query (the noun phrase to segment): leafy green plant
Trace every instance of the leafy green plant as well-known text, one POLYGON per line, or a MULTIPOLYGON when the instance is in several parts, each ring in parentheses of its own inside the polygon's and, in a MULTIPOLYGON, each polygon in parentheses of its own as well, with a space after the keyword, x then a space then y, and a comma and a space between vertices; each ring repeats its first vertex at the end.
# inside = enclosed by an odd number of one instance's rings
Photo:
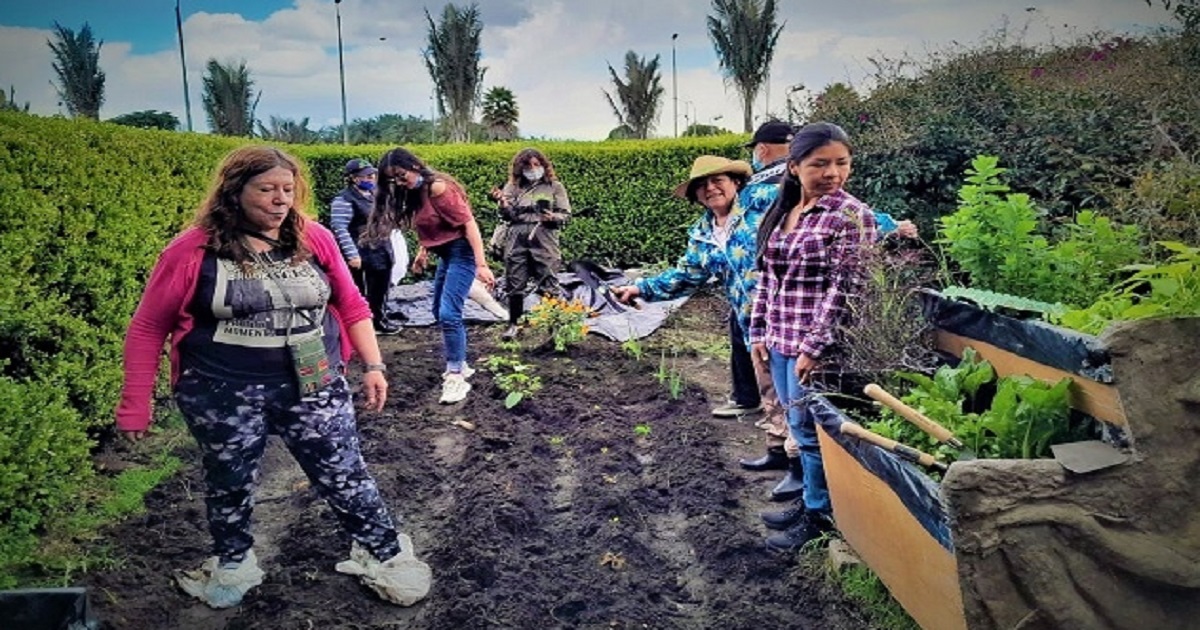
POLYGON ((621 348, 625 353, 636 361, 640 361, 644 355, 644 349, 642 344, 636 336, 629 336, 631 337, 621 343, 621 348))
POLYGON ((974 159, 959 194, 959 210, 941 219, 942 235, 938 241, 945 249, 947 255, 966 275, 972 288, 1019 296, 1047 303, 1088 304, 1113 284, 1121 267, 1136 260, 1140 254, 1137 228, 1129 226, 1120 227, 1091 211, 1082 211, 1060 229, 1060 237, 1053 243, 1038 230, 1043 214, 1026 194, 1012 192, 999 178, 1007 169, 999 167, 997 157, 980 155, 974 159))
POLYGON ((676 400, 680 398, 684 389, 685 381, 682 371, 678 366, 678 351, 673 349, 669 362, 667 356, 665 349, 661 351, 659 366, 655 373, 655 376, 659 383, 664 385, 672 399, 676 400))
POLYGON ((1126 266, 1126 270, 1135 272, 1131 277, 1112 288, 1087 308, 1072 310, 1062 314, 1056 321, 1063 326, 1092 334, 1098 334, 1112 322, 1158 317, 1185 316, 1200 316, 1200 247, 1192 247, 1176 242, 1160 242, 1161 246, 1172 252, 1172 256, 1159 265, 1143 264, 1126 266))
POLYGON ((535 367, 521 361, 519 357, 514 354, 509 356, 499 355, 491 355, 484 360, 483 364, 493 375, 494 381, 499 389, 506 394, 504 401, 505 409, 511 409, 524 400, 533 396, 543 387, 539 376, 534 375, 535 367))
POLYGON ((634 435, 639 438, 648 438, 651 434, 651 425, 644 423, 640 423, 634 426, 633 431, 634 435))
POLYGON ((591 309, 579 299, 569 301, 551 297, 544 297, 525 316, 525 321, 531 329, 548 336, 557 352, 565 352, 568 347, 582 341, 589 331, 587 320, 592 314, 591 309))
MULTIPOLYGON (((1050 445, 1080 438, 1085 431, 1069 423, 1069 398, 1070 378, 1051 384, 1025 376, 1011 376, 998 379, 990 363, 980 360, 969 347, 958 366, 941 366, 932 377, 911 373, 898 375, 915 386, 900 399, 948 429, 980 457, 1029 459, 1047 457, 1050 445), (986 409, 979 413, 966 411, 981 407, 980 397, 985 386, 993 383, 997 389, 986 409)), ((894 413, 885 410, 879 421, 869 423, 872 430, 907 444, 930 451, 939 456, 953 458, 955 453, 894 413)))
POLYGON ((955 286, 949 286, 940 291, 942 296, 972 303, 985 310, 1005 314, 1016 315, 1031 314, 1048 320, 1059 316, 1066 311, 1066 307, 1059 303, 1048 303, 1021 297, 974 288, 955 286))

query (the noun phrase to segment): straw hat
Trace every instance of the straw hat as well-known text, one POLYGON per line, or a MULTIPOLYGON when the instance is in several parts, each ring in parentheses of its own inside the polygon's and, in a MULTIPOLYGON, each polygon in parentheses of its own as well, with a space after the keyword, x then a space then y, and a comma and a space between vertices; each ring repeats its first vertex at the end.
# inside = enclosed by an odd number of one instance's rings
POLYGON ((696 158, 692 165, 688 179, 674 188, 674 195, 685 200, 694 201, 688 197, 688 190, 695 181, 717 174, 727 174, 733 176, 740 176, 744 179, 748 179, 753 173, 751 166, 743 160, 731 160, 723 157, 711 155, 703 155, 696 158))

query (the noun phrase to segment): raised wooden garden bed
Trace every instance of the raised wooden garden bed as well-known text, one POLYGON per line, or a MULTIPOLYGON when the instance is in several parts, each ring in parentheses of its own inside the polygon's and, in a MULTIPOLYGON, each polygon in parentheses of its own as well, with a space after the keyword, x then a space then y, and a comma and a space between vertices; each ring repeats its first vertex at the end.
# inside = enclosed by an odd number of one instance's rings
POLYGON ((998 375, 1026 375, 1049 381, 1072 378, 1072 406, 1102 421, 1109 437, 1130 447, 1133 456, 1126 464, 1082 475, 1068 472, 1054 460, 981 460, 953 462, 942 484, 911 482, 926 475, 889 453, 839 434, 840 413, 820 415, 820 437, 838 530, 925 630, 1126 628, 1191 629, 1200 615, 1200 486, 1186 481, 1200 466, 1200 319, 1146 320, 1117 326, 1101 339, 997 314, 928 296, 926 314, 937 329, 941 349, 957 356, 968 347, 993 364, 998 375), (945 521, 932 523, 940 511, 945 521))

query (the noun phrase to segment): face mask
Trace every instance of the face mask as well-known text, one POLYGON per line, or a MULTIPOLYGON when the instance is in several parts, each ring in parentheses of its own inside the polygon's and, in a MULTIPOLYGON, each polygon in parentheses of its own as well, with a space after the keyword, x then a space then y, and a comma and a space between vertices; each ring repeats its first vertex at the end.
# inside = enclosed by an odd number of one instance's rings
POLYGON ((424 185, 425 179, 422 175, 418 174, 413 186, 413 189, 417 189, 424 185))
POLYGON ((359 181, 355 184, 358 189, 366 192, 370 192, 374 190, 376 186, 375 182, 368 180, 362 180, 364 181, 359 181))
POLYGON ((752 158, 751 163, 753 170, 756 172, 762 169, 764 165, 759 158, 756 156, 752 158))
POLYGON ((545 172, 543 168, 535 168, 523 170, 523 175, 528 181, 533 182, 541 180, 545 172))

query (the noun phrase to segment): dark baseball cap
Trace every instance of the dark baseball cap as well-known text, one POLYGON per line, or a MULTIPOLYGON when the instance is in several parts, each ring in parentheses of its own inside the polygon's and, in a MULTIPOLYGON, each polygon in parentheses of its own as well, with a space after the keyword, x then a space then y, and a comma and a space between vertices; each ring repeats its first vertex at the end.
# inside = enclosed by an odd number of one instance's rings
POLYGON ((794 135, 794 129, 790 124, 782 121, 769 121, 759 126, 755 132, 751 141, 742 146, 749 148, 753 148, 757 143, 780 144, 786 144, 790 142, 794 135))
POLYGON ((348 176, 368 175, 378 172, 369 161, 356 158, 347 162, 344 168, 344 174, 348 176))

